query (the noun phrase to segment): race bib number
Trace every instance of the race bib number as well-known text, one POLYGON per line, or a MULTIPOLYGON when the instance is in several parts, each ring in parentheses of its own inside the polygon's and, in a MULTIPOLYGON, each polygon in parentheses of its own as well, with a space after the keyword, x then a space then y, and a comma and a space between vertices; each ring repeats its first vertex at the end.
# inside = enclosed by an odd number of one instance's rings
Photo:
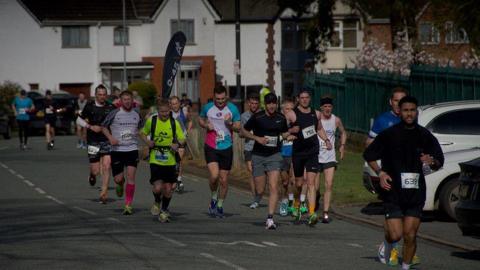
POLYGON ((402 189, 419 189, 419 180, 420 174, 416 173, 401 173, 401 177, 402 189))
POLYGON ((46 114, 53 114, 53 110, 50 108, 46 108, 46 114))
POLYGON ((100 147, 95 146, 91 145, 89 145, 87 149, 88 154, 91 155, 95 155, 100 151, 100 147))
POLYGON ((304 139, 307 139, 315 135, 316 133, 314 125, 307 127, 303 129, 302 128, 302 132, 304 139))
POLYGON ((169 158, 169 151, 162 152, 157 150, 155 152, 155 159, 160 162, 167 162, 169 158))
POLYGON ((26 108, 19 108, 18 114, 26 114, 27 112, 26 113, 26 108))
POLYGON ((267 142, 265 146, 270 147, 277 147, 278 141, 278 137, 274 136, 265 136, 265 137, 267 140, 267 142))
POLYGON ((224 141, 225 139, 225 132, 222 130, 218 130, 220 131, 216 131, 216 139, 217 143, 219 141, 224 141))
POLYGON ((132 140, 134 138, 134 134, 133 134, 129 131, 123 131, 125 132, 121 132, 121 139, 125 141, 128 140, 132 140))

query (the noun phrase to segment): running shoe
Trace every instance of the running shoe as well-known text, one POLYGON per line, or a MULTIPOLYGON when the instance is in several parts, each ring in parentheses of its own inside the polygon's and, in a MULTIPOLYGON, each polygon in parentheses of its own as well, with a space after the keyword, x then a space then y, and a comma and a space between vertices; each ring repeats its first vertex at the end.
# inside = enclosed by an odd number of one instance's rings
POLYGON ((266 229, 269 230, 275 230, 277 227, 273 220, 274 219, 268 218, 266 221, 266 229))
POLYGON ((51 143, 47 143, 46 148, 48 150, 52 150, 51 143))
POLYGON ((79 149, 83 148, 82 147, 82 142, 78 141, 80 142, 77 142, 76 148, 79 149))
POLYGON ((295 212, 295 208, 292 204, 292 206, 289 206, 288 209, 288 213, 293 216, 294 210, 295 212))
POLYGON ((302 202, 300 208, 301 213, 303 214, 308 212, 308 208, 306 204, 306 202, 302 202))
POLYGON ((420 257, 415 254, 413 258, 412 259, 411 265, 414 266, 412 265, 416 265, 420 264, 420 257))
POLYGON ((124 206, 123 215, 131 215, 133 214, 133 210, 132 206, 128 205, 126 205, 124 206))
POLYGON ((299 208, 293 208, 292 215, 293 216, 295 221, 300 221, 301 219, 302 214, 299 208))
POLYGON ((152 215, 153 216, 157 216, 159 215, 161 210, 160 209, 160 203, 154 203, 151 208, 150 211, 152 215))
POLYGON ((327 224, 331 222, 331 218, 330 220, 328 213, 323 213, 322 222, 322 223, 327 224))
POLYGON ((224 218, 224 211, 223 207, 217 207, 216 210, 216 216, 219 218, 224 218))
POLYGON ((389 260, 388 265, 391 266, 398 266, 398 261, 399 251, 397 247, 393 247, 391 251, 389 260))
POLYGON ((178 181, 177 187, 176 190, 178 193, 182 193, 184 190, 184 185, 182 181, 178 181))
POLYGON ((124 181, 125 183, 124 179, 121 183, 117 183, 116 186, 116 195, 121 198, 123 196, 124 192, 124 181))
POLYGON ((105 193, 101 193, 100 195, 99 202, 102 204, 106 204, 107 202, 107 194, 105 193))
POLYGON ((216 215, 217 209, 217 200, 212 199, 209 205, 209 210, 208 208, 209 214, 213 217, 217 216, 216 215))
POLYGON ((385 246, 383 240, 378 249, 377 256, 379 260, 382 264, 386 264, 385 251, 385 246))
POLYGON ((308 219, 308 225, 311 226, 315 225, 318 221, 318 217, 316 213, 314 213, 310 215, 308 219))
POLYGON ((283 203, 282 201, 280 205, 279 212, 280 216, 287 216, 288 214, 288 202, 283 201, 283 203))
POLYGON ((259 204, 259 203, 255 201, 251 203, 249 207, 250 209, 254 209, 258 208, 259 204))
POLYGON ((90 175, 89 178, 89 183, 92 187, 93 186, 96 184, 96 177, 94 175, 90 175))
POLYGON ((166 223, 170 222, 170 213, 169 215, 168 211, 161 210, 160 214, 158 216, 158 220, 162 223, 166 223))

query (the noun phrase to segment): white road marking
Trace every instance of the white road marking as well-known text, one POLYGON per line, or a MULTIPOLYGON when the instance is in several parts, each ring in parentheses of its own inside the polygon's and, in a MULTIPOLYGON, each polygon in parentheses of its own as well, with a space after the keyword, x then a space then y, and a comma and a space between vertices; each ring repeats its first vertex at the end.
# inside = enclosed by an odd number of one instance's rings
POLYGON ((208 244, 217 245, 234 245, 243 244, 258 247, 264 248, 267 246, 260 244, 259 244, 249 241, 236 241, 232 242, 207 242, 208 244))
POLYGON ((49 195, 48 195, 45 197, 59 204, 64 205, 65 203, 57 199, 56 198, 49 195))
POLYGON ((80 207, 74 206, 73 208, 85 213, 92 215, 97 215, 96 213, 82 208, 80 207))
POLYGON ((0 163, 0 166, 6 169, 8 169, 8 166, 3 163, 0 163))
POLYGON ((164 236, 159 234, 147 231, 146 233, 147 233, 155 237, 161 238, 162 239, 175 245, 180 247, 184 247, 188 245, 178 241, 164 236))
POLYGON ((348 243, 347 245, 352 247, 363 248, 363 246, 359 244, 353 243, 348 243))
POLYGON ((24 178, 25 180, 25 177, 19 174, 15 175, 19 178, 23 180, 24 178))
POLYGON ((46 194, 46 192, 40 188, 38 187, 34 189, 36 190, 36 191, 41 194, 46 194))
POLYGON ((268 246, 276 247, 280 246, 276 244, 277 243, 264 241, 261 243, 268 246))
POLYGON ((247 269, 240 266, 234 264, 228 261, 217 257, 211 254, 207 253, 200 253, 200 255, 204 257, 215 261, 219 263, 234 269, 241 270, 245 270, 247 269))
POLYGON ((28 180, 26 180, 22 181, 31 187, 32 187, 36 186, 31 182, 28 180))
POLYGON ((8 169, 8 171, 14 175, 17 173, 12 169, 8 169))

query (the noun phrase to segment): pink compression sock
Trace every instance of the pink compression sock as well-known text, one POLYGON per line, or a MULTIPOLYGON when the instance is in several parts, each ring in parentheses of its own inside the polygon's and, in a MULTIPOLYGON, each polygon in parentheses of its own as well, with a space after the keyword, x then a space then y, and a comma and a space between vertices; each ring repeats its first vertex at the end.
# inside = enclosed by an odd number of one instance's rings
POLYGON ((128 184, 127 182, 126 186, 126 190, 125 203, 127 205, 131 205, 131 204, 133 200, 135 189, 135 184, 128 184))

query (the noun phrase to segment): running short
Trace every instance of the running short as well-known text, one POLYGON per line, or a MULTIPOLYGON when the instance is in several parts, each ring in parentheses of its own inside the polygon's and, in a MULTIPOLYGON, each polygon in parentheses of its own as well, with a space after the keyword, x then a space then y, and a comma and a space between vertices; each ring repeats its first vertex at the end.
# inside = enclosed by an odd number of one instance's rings
POLYGON ((99 162, 101 157, 106 155, 110 155, 111 150, 111 146, 109 142, 107 141, 103 141, 105 142, 88 142, 87 153, 88 151, 88 156, 90 163, 95 163, 99 162))
POLYGON ((120 174, 123 173, 125 167, 134 167, 136 168, 139 161, 139 157, 138 150, 133 150, 135 151, 122 152, 116 151, 112 151, 111 154, 111 163, 112 175, 115 176, 120 174))
POLYGON ((289 157, 283 156, 282 167, 281 166, 281 171, 284 171, 289 173, 290 171, 291 166, 292 162, 292 157, 289 157))
POLYGON ((250 151, 244 151, 244 158, 245 162, 252 161, 252 152, 250 151))
POLYGON ((150 182, 152 185, 157 181, 161 181, 164 183, 172 183, 172 184, 177 182, 177 174, 176 165, 162 166, 163 165, 154 164, 150 164, 150 171, 151 175, 150 182))
POLYGON ((57 118, 54 116, 45 116, 44 119, 45 124, 49 124, 51 127, 55 127, 56 126, 56 122, 57 118))
POLYGON ((333 161, 331 162, 323 163, 319 163, 319 170, 317 171, 322 172, 327 169, 334 167, 336 170, 337 166, 337 162, 333 161))
POLYGON ((409 216, 410 217, 414 217, 421 218, 424 205, 424 203, 415 205, 407 205, 388 202, 384 202, 384 209, 385 219, 401 218, 409 216))
POLYGON ((312 154, 314 155, 296 155, 292 156, 292 161, 294 172, 294 176, 298 178, 298 177, 302 177, 304 175, 304 171, 317 173, 319 168, 318 159, 318 155, 316 154, 312 154))
POLYGON ((275 154, 268 156, 262 156, 254 154, 252 156, 252 173, 253 177, 257 177, 265 175, 266 172, 273 171, 280 171, 280 170, 282 166, 283 159, 280 153, 275 153, 275 154))
POLYGON ((221 150, 215 149, 205 144, 204 146, 204 150, 205 158, 207 164, 214 162, 218 163, 219 165, 219 169, 222 170, 227 170, 227 171, 231 170, 233 158, 233 148, 231 147, 221 150))

